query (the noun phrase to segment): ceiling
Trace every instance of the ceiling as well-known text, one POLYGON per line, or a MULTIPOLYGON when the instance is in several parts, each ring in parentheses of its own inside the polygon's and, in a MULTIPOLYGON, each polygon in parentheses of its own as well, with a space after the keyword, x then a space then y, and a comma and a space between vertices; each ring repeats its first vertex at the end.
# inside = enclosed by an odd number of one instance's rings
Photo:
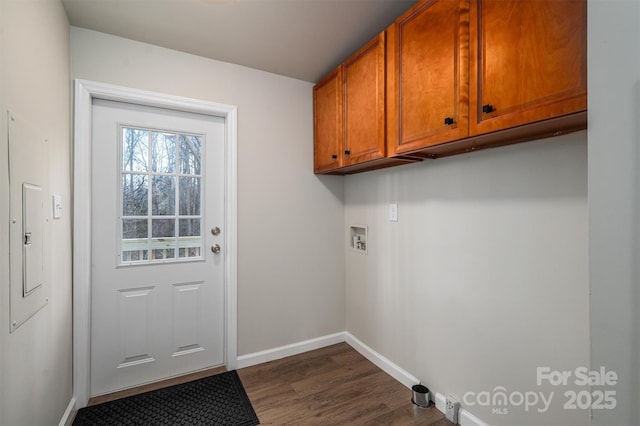
POLYGON ((394 21, 400 15, 418 0, 62 0, 71 25, 98 31, 218 60, 245 66, 311 82, 316 82, 394 21))

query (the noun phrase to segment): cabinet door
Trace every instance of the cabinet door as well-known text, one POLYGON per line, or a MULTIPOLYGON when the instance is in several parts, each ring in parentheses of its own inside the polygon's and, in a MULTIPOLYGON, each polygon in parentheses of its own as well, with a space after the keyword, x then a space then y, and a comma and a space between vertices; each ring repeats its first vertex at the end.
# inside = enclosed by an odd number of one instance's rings
POLYGON ((462 138, 468 136, 468 70, 469 12, 467 0, 432 0, 421 2, 399 18, 389 30, 387 61, 388 82, 387 86, 388 112, 388 125, 387 129, 391 154, 398 154, 462 138))
POLYGON ((586 89, 586 0, 478 0, 471 4, 471 72, 470 135, 480 134, 586 110, 586 89))
POLYGON ((385 157, 385 128, 385 36, 383 32, 343 63, 344 82, 344 116, 345 122, 344 158, 343 165, 351 165, 385 157))
POLYGON ((343 113, 342 68, 339 67, 320 81, 314 87, 314 173, 320 173, 336 169, 342 166, 343 128, 343 113))

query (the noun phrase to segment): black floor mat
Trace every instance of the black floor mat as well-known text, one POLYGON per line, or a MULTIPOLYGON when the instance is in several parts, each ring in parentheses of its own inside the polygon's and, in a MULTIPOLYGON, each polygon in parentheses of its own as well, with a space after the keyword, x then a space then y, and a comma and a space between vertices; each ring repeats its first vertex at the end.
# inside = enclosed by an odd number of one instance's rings
POLYGON ((173 425, 195 426, 216 425, 243 426, 259 425, 259 421, 236 371, 230 371, 223 373, 186 383, 80 409, 73 423, 74 426, 104 425, 173 425))

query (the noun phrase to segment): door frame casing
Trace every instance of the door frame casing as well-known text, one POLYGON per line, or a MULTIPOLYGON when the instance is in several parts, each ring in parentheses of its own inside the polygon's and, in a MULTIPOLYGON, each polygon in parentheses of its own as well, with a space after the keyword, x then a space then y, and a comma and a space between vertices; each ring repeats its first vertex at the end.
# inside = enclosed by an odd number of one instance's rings
POLYGON ((225 179, 224 188, 226 235, 223 249, 225 253, 224 278, 225 331, 224 335, 225 363, 228 370, 237 369, 237 107, 228 105, 78 79, 74 83, 75 94, 73 158, 74 167, 73 210, 73 393, 77 409, 86 406, 90 395, 91 297, 91 189, 92 99, 109 100, 220 117, 225 118, 225 179))

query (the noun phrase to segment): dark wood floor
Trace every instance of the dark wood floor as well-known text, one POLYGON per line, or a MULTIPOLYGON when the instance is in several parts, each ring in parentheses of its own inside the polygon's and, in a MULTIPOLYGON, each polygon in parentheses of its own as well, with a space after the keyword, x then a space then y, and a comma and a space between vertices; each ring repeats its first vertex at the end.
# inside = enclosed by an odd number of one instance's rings
MULTIPOLYGON (((350 425, 413 425, 436 426, 454 425, 445 419, 443 414, 433 406, 426 409, 420 408, 411 403, 411 391, 377 367, 344 342, 335 345, 275 361, 237 370, 262 425, 321 425, 325 426, 350 425)), ((89 402, 89 406, 189 381, 223 372, 224 367, 200 372, 93 398, 89 402)))
POLYGON ((332 346, 271 362, 238 370, 239 375, 256 412, 262 424, 283 425, 420 425, 441 426, 454 424, 444 419, 444 415, 433 406, 427 409, 420 408, 411 403, 411 391, 381 370, 344 342, 332 346))

